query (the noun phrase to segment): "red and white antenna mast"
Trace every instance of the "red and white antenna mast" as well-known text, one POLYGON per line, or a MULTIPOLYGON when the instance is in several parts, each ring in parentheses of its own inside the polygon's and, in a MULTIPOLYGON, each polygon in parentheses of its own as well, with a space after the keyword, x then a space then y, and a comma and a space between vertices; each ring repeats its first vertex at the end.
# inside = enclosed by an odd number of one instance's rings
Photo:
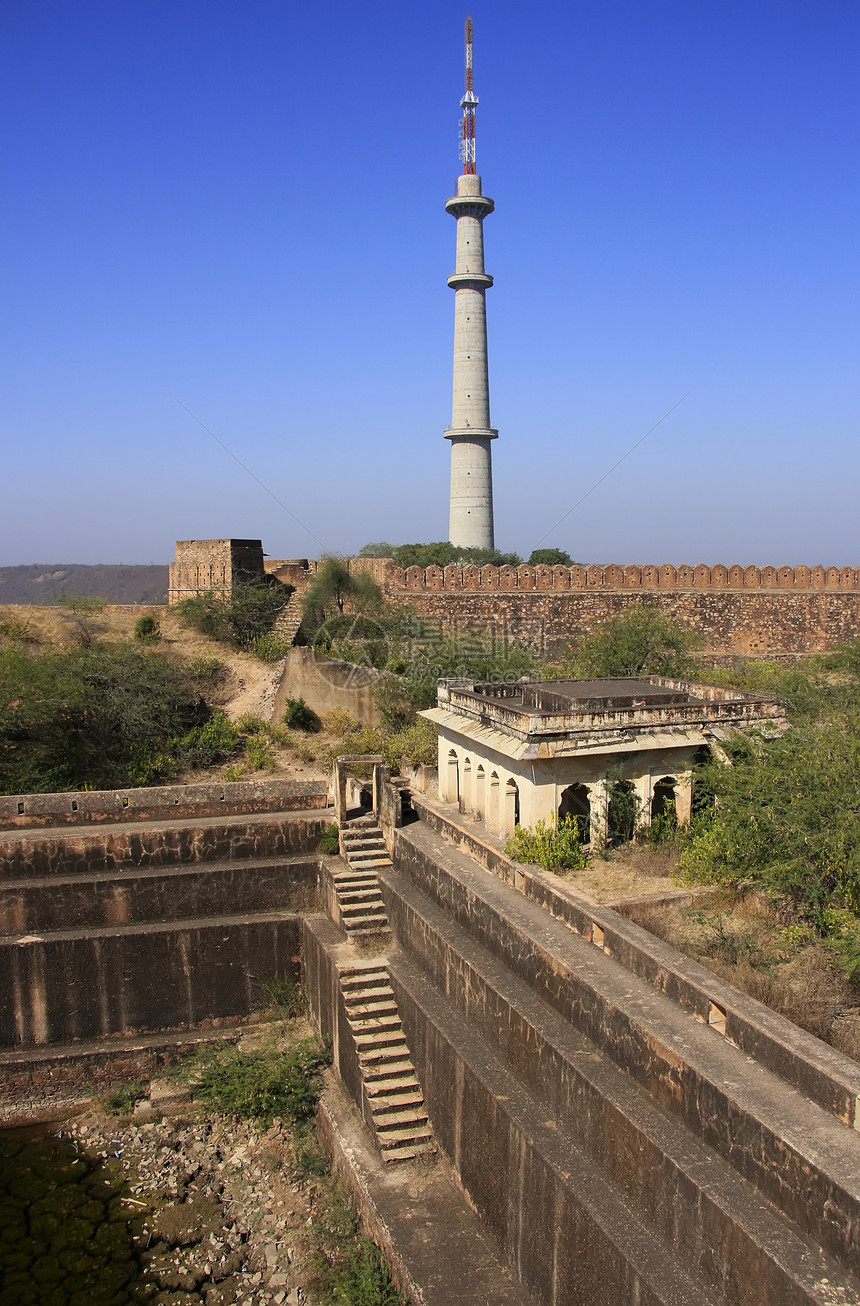
POLYGON ((460 128, 460 157, 464 167, 464 174, 476 174, 476 110, 478 99, 473 90, 473 70, 472 19, 470 15, 466 20, 465 29, 465 93, 460 102, 463 113, 460 128))

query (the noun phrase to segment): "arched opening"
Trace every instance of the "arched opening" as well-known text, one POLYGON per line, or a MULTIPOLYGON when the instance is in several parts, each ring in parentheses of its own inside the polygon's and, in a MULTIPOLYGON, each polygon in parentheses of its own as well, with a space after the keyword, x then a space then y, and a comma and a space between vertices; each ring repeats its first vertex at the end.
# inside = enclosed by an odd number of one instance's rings
POLYGON ((657 819, 669 824, 677 824, 677 815, 675 789, 675 777, 667 776, 657 781, 653 787, 651 805, 651 820, 653 824, 657 819))
POLYGON ((633 839, 636 830, 639 814, 639 798, 632 783, 624 779, 614 779, 609 786, 609 798, 607 816, 607 840, 610 847, 616 847, 633 839))
POLYGON ((580 844, 587 844, 591 839, 590 827, 591 810, 587 785, 580 783, 574 783, 563 790, 560 799, 557 816, 559 824, 566 818, 570 818, 572 822, 576 825, 580 844))
POLYGON ((446 795, 448 803, 458 804, 460 796, 459 767, 456 750, 449 750, 448 758, 446 795))
POLYGON ((520 807, 518 786, 514 780, 510 779, 506 784, 504 800, 505 804, 504 821, 504 831, 507 836, 512 835, 515 827, 520 821, 520 807))
POLYGON ((486 781, 484 768, 480 763, 476 769, 474 796, 474 812, 476 819, 483 820, 486 808, 486 798, 485 787, 486 781))
POLYGON ((460 811, 464 813, 470 810, 472 793, 472 766, 470 758, 466 757, 463 764, 463 774, 460 795, 460 801, 459 805, 460 811))
POLYGON ((500 782, 498 773, 494 771, 490 775, 486 822, 488 829, 494 832, 498 832, 500 823, 500 782))
POLYGON ((673 837, 678 825, 678 813, 675 777, 665 776, 653 785, 650 809, 650 819, 649 840, 653 843, 660 843, 673 837))

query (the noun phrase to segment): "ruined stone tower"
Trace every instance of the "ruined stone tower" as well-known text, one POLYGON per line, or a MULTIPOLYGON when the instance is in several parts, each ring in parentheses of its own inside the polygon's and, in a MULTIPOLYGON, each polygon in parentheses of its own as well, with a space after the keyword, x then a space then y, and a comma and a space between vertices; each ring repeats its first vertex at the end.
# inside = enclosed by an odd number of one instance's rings
POLYGON ((455 292, 455 315, 452 422, 444 437, 451 441, 451 473, 449 539, 456 546, 494 548, 491 442, 499 433, 490 427, 485 291, 494 281, 484 270, 483 219, 495 208, 492 200, 482 195, 481 177, 476 173, 475 114, 478 101, 473 90, 472 57, 472 18, 466 22, 466 88, 461 104, 463 115, 461 126, 461 156, 465 169, 457 181, 457 194, 446 202, 446 208, 457 220, 456 268, 447 281, 455 292))

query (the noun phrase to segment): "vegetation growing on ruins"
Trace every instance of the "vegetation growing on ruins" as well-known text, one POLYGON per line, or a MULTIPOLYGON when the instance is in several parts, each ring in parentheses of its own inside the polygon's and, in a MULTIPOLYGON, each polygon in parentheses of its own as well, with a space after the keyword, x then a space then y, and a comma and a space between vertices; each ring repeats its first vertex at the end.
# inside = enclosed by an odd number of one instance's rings
POLYGON ((516 826, 512 836, 505 844, 505 853, 517 862, 536 865, 548 871, 583 868, 589 859, 580 846, 579 827, 575 820, 568 816, 554 826, 540 819, 533 827, 516 826))
POLYGON ((294 588, 271 577, 266 577, 263 582, 236 583, 227 597, 211 591, 188 598, 176 605, 176 611, 193 629, 214 639, 237 648, 253 649, 255 642, 270 634, 278 615, 287 603, 294 588))

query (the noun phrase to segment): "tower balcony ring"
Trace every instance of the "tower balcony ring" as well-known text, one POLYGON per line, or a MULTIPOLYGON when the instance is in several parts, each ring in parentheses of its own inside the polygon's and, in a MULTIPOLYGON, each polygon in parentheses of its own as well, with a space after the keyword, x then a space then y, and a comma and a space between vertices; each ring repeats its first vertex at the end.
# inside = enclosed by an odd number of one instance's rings
POLYGON ((488 197, 478 196, 465 196, 463 197, 452 197, 446 201, 446 210, 456 218, 465 216, 482 219, 494 210, 494 201, 488 197))
POLYGON ((487 274, 467 272, 455 273, 447 277, 447 284, 455 290, 466 288, 478 290, 484 290, 493 286, 493 277, 487 274))
POLYGON ((498 429, 470 427, 462 427, 460 428, 448 428, 444 433, 444 439, 460 442, 484 442, 498 438, 498 429))

